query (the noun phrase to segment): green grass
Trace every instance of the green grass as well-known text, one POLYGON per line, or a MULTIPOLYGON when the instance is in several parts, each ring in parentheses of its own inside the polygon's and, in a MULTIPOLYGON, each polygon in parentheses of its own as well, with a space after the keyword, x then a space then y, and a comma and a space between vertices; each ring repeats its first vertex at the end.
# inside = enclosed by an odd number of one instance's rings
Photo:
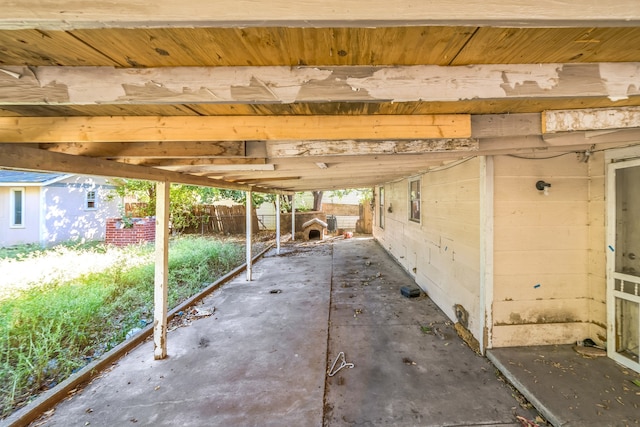
MULTIPOLYGON (((153 307, 154 269, 151 246, 134 246, 118 251, 116 261, 102 271, 95 271, 70 279, 58 277, 51 281, 16 291, 10 297, 0 301, 0 413, 3 418, 39 393, 52 387, 89 362, 123 341, 128 331, 152 321, 153 307)), ((183 237, 171 242, 169 256, 169 306, 174 307, 244 261, 244 251, 242 246, 209 238, 195 238, 183 237)), ((92 246, 65 249, 65 256, 77 256, 89 250, 91 257, 113 255, 114 248, 107 250, 92 246)), ((29 262, 42 262, 53 252, 38 250, 23 258, 24 268, 28 269, 29 262)))
POLYGON ((74 250, 94 250, 98 248, 104 248, 103 242, 97 241, 88 241, 86 242, 64 242, 57 245, 53 248, 47 249, 38 244, 24 244, 0 248, 0 259, 22 259, 29 256, 41 256, 46 253, 55 250, 69 249, 74 250))

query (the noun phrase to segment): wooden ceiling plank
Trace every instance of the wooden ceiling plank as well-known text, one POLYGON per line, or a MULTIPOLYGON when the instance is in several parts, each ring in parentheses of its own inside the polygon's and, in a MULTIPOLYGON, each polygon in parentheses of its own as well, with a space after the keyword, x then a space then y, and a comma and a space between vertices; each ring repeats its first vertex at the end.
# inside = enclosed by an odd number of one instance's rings
POLYGON ((273 116, 183 117, 179 116, 159 117, 0 117, 0 142, 56 143, 61 142, 102 142, 201 141, 288 140, 298 140, 389 139, 469 138, 471 132, 470 115, 436 115, 390 116, 273 116))
POLYGON ((526 63, 563 63, 626 62, 636 61, 639 53, 637 47, 640 43, 640 27, 630 28, 596 28, 592 27, 574 28, 497 28, 481 27, 472 37, 452 63, 452 65, 461 65, 495 63, 513 64, 526 63))
POLYGON ((93 49, 81 41, 64 31, 47 31, 30 29, 16 30, 0 31, 0 65, 5 64, 36 66, 57 66, 69 64, 81 65, 108 66, 120 65, 108 57, 93 49))
POLYGON ((640 62, 622 63, 568 64, 557 63, 543 64, 486 64, 446 67, 433 65, 396 66, 294 67, 173 67, 140 69, 105 67, 34 67, 0 66, 0 105, 87 105, 122 104, 126 105, 181 104, 264 104, 380 102, 447 102, 471 100, 508 100, 549 99, 575 97, 606 97, 617 100, 640 95, 637 83, 640 78, 640 62))
MULTIPOLYGON (((68 32, 74 37, 113 60, 108 64, 124 67, 220 66, 275 65, 300 66, 356 65, 360 64, 377 65, 393 64, 402 65, 429 64, 445 65, 466 42, 474 28, 463 26, 399 26, 401 27, 335 28, 253 27, 235 28, 117 28, 81 29, 68 32), (125 43, 128 49, 121 49, 125 43)), ((85 63, 67 61, 60 64, 75 65, 89 65, 85 63)), ((58 51, 50 48, 49 53, 58 51)))
MULTIPOLYGON (((174 172, 134 165, 130 165, 101 159, 90 158, 46 151, 14 144, 0 144, 0 166, 20 169, 57 172, 65 172, 98 176, 138 179, 154 181, 166 179, 171 182, 202 186, 222 188, 247 191, 250 187, 220 180, 206 179, 174 172)), ((268 193, 279 192, 274 190, 261 187, 252 187, 256 191, 268 193)))

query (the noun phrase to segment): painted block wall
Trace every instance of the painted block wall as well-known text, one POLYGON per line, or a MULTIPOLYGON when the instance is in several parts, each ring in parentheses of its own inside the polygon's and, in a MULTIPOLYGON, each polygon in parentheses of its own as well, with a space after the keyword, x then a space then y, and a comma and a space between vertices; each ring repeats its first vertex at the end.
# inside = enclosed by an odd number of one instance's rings
MULTIPOLYGON (((492 310, 492 347, 570 343, 587 338, 600 342, 606 339, 605 218, 605 166, 602 154, 594 152, 589 163, 580 163, 573 154, 547 160, 528 160, 505 156, 494 157, 493 250, 494 267, 492 296, 488 309, 492 310), (535 189, 538 179, 552 183, 548 197, 535 189)), ((480 202, 479 162, 474 160, 448 170, 422 175, 422 220, 419 225, 408 220, 408 179, 385 185, 384 228, 379 227, 379 192, 376 188, 376 201, 374 235, 385 249, 406 269, 449 317, 454 320, 453 304, 462 304, 470 314, 470 331, 480 339, 480 202)))
POLYGON ((24 223, 24 227, 16 228, 10 228, 10 205, 9 201, 10 188, 3 186, 0 190, 0 247, 4 247, 21 244, 38 242, 39 238, 40 208, 40 188, 36 187, 20 187, 25 189, 24 223))
POLYGON ((590 203, 591 183, 589 172, 590 164, 579 162, 574 154, 543 160, 528 160, 498 155, 494 160, 494 226, 493 347, 570 343, 589 337, 592 329, 592 289, 599 278, 590 274, 590 259, 594 254, 588 249, 604 236, 601 232, 592 233, 589 223, 604 214, 603 206, 596 201, 590 203), (553 184, 546 196, 534 187, 539 179, 553 184))
MULTIPOLYGON (((421 175, 421 223, 416 223, 408 220, 408 195, 409 179, 385 185, 384 229, 379 227, 379 218, 374 218, 374 235, 385 249, 415 278, 416 282, 434 301, 452 321, 456 321, 454 304, 461 304, 469 313, 469 329, 476 338, 481 337, 480 305, 480 160, 476 158, 459 165, 446 169, 421 175)), ((376 205, 375 214, 379 213, 379 192, 375 201, 376 205)))

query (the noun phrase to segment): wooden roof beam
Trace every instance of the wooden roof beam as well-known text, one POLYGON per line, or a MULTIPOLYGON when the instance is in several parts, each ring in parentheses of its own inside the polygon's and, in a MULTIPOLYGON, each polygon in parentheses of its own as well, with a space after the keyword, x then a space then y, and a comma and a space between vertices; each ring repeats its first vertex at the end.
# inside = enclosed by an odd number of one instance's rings
POLYGON ((75 67, 44 66, 40 67, 0 66, 0 106, 101 105, 204 104, 236 104, 338 102, 452 102, 470 100, 507 100, 554 99, 572 97, 622 99, 640 95, 637 83, 640 78, 640 63, 549 63, 545 64, 482 64, 459 66, 420 65, 408 66, 367 66, 299 67, 277 66, 251 67, 171 67, 149 68, 75 67))
POLYGON ((107 142, 204 141, 285 140, 334 140, 355 139, 378 140, 393 139, 468 138, 471 133, 470 115, 459 114, 455 115, 398 115, 376 116, 129 116, 85 117, 0 117, 0 142, 13 143, 107 142))
POLYGON ((353 155, 382 155, 412 153, 446 152, 457 151, 474 151, 478 149, 478 140, 466 138, 452 139, 413 140, 409 141, 388 140, 382 141, 356 141, 352 140, 330 141, 268 141, 267 146, 267 158, 318 156, 353 155))
POLYGON ((42 29, 172 27, 241 27, 262 25, 314 27, 323 26, 348 26, 352 27, 394 25, 494 25, 527 26, 532 24, 547 26, 572 26, 581 25, 592 26, 611 25, 628 26, 640 20, 640 11, 635 0, 618 0, 614 2, 603 2, 599 0, 564 1, 550 0, 541 0, 534 2, 516 2, 509 0, 467 0, 461 8, 459 3, 446 0, 434 0, 427 2, 417 2, 410 0, 396 0, 391 8, 387 0, 353 0, 346 3, 341 0, 312 0, 300 2, 293 8, 288 0, 252 1, 219 0, 214 2, 207 0, 193 0, 189 2, 176 2, 172 0, 157 0, 150 2, 123 0, 111 0, 107 7, 99 3, 67 1, 44 2, 35 0, 23 0, 4 3, 0 23, 0 29, 38 28, 42 29))
POLYGON ((115 177, 155 181, 166 180, 172 182, 193 185, 246 191, 250 189, 254 191, 268 193, 282 193, 281 191, 272 189, 235 184, 235 183, 188 175, 146 167, 126 164, 100 159, 56 153, 15 144, 0 144, 0 166, 20 169, 71 173, 110 177, 115 177))
POLYGON ((242 157, 246 154, 244 141, 216 141, 212 142, 206 141, 152 141, 148 142, 75 142, 65 143, 39 144, 39 148, 49 151, 82 156, 111 158, 112 159, 126 157, 142 157, 146 159, 181 158, 197 157, 202 159, 216 157, 242 157))
POLYGON ((141 157, 133 157, 131 158, 117 158, 118 162, 143 166, 154 167, 179 166, 223 165, 262 165, 266 163, 266 158, 249 158, 251 157, 235 158, 220 157, 206 158, 201 157, 193 158, 171 158, 153 159, 141 157))

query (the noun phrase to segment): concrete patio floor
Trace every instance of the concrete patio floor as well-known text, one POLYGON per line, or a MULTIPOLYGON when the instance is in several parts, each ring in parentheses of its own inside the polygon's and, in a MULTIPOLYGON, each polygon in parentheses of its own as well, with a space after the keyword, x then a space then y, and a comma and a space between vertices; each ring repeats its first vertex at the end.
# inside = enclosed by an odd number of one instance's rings
POLYGON ((640 425, 640 387, 632 381, 640 381, 640 375, 606 357, 585 357, 576 352, 571 344, 556 346, 536 346, 494 349, 487 352, 489 358, 518 389, 543 415, 549 422, 556 426, 602 427, 607 426, 615 427, 640 425))
POLYGON ((239 276, 202 301, 200 309, 214 310, 214 314, 168 333, 168 358, 155 362, 151 341, 140 345, 81 390, 56 406, 53 414, 37 424, 48 426, 339 426, 520 426, 516 414, 532 420, 537 413, 521 408, 512 391, 498 376, 493 365, 463 344, 449 321, 427 296, 410 299, 400 295, 400 287, 414 282, 373 239, 351 239, 315 244, 293 242, 283 246, 280 256, 273 249, 253 267, 253 282, 239 276), (330 377, 326 373, 340 352, 344 352, 346 362, 355 364, 330 377))

